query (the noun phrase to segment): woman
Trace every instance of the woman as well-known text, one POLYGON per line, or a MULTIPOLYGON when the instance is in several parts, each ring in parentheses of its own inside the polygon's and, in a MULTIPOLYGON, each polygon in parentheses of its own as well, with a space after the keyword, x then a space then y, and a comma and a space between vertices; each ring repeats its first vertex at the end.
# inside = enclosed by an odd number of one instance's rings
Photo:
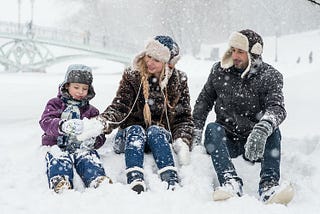
POLYGON ((124 151, 125 155, 127 182, 133 190, 139 193, 146 190, 144 181, 143 166, 144 153, 149 151, 152 153, 159 171, 161 180, 167 182, 167 189, 173 190, 176 184, 179 182, 170 145, 172 142, 174 151, 177 153, 180 165, 188 164, 190 157, 190 151, 192 139, 193 125, 191 113, 189 89, 187 83, 187 78, 185 73, 174 68, 174 66, 180 58, 178 45, 168 36, 157 36, 148 42, 144 50, 134 58, 133 68, 127 68, 124 72, 116 96, 103 113, 94 119, 83 121, 84 126, 83 133, 78 136, 78 139, 84 139, 101 133, 102 129, 105 134, 111 133, 112 130, 119 127, 116 137, 115 152, 120 153, 124 151))

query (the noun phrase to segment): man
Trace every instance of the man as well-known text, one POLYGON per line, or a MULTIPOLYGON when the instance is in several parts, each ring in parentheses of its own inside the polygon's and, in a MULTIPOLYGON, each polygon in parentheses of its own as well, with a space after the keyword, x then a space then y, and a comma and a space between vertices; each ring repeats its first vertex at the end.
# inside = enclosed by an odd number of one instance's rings
POLYGON ((261 167, 259 187, 259 195, 261 200, 266 203, 287 203, 292 199, 293 191, 291 184, 281 189, 279 184, 280 176, 280 149, 281 135, 278 126, 284 121, 286 114, 282 90, 283 86, 283 77, 277 70, 270 65, 262 61, 263 43, 261 36, 249 29, 232 33, 229 40, 229 48, 223 56, 221 62, 214 64, 207 81, 196 101, 193 113, 195 128, 193 142, 196 145, 201 143, 202 131, 209 113, 215 104, 216 121, 207 125, 205 132, 205 138, 204 143, 207 153, 211 155, 212 160, 220 185, 213 193, 214 200, 224 200, 234 196, 242 196, 242 180, 237 173, 231 159, 243 155, 244 159, 251 162, 261 162, 261 167))

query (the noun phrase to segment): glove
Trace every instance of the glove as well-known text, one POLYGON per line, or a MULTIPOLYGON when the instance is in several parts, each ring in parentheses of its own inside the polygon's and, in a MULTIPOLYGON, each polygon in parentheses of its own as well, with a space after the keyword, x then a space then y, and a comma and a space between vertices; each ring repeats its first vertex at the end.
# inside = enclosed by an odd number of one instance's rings
POLYGON ((98 117, 96 117, 94 118, 89 119, 85 118, 83 120, 83 130, 81 134, 77 135, 77 139, 80 141, 84 141, 90 138, 95 137, 103 133, 103 129, 108 127, 108 123, 103 121, 103 119, 98 117))
POLYGON ((190 162, 190 155, 189 146, 182 140, 184 139, 179 138, 175 140, 173 144, 173 149, 177 155, 178 156, 178 160, 180 165, 188 165, 190 162))
POLYGON ((193 146, 201 145, 202 134, 202 130, 200 129, 194 129, 193 134, 193 140, 192 142, 193 146))
POLYGON ((66 134, 71 135, 78 135, 82 133, 83 129, 83 121, 79 119, 72 119, 62 122, 61 127, 61 131, 66 134))
POLYGON ((261 121, 255 125, 252 131, 249 136, 248 135, 247 141, 244 147, 245 149, 245 157, 249 159, 251 161, 255 161, 262 158, 263 156, 267 139, 271 134, 273 132, 273 128, 270 122, 263 120, 261 121))
POLYGON ((80 145, 80 148, 83 149, 93 149, 94 147, 95 141, 96 143, 96 138, 94 137, 87 139, 83 141, 80 145))

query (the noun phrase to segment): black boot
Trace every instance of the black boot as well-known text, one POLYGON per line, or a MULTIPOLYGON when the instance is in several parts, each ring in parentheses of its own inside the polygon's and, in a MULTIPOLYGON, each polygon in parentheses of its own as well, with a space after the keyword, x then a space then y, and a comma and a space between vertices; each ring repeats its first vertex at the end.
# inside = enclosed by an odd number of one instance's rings
POLYGON ((161 180, 167 182, 168 186, 167 185, 167 190, 171 190, 174 191, 177 186, 179 182, 179 180, 176 169, 177 168, 170 166, 166 167, 165 167, 159 170, 159 172, 161 180))
POLYGON ((139 194, 142 192, 144 192, 146 188, 145 186, 144 179, 143 169, 139 167, 131 167, 133 168, 129 168, 126 170, 127 176, 127 183, 130 185, 131 189, 139 194))

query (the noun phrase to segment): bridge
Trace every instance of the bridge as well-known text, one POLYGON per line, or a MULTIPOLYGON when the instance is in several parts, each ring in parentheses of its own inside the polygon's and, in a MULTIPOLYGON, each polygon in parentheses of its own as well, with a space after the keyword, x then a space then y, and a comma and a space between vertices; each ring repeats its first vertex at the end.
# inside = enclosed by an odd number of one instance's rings
POLYGON ((0 22, 0 37, 5 43, 0 45, 0 64, 4 66, 5 70, 13 72, 22 71, 34 71, 41 72, 45 71, 45 67, 58 62, 72 58, 92 56, 98 57, 126 64, 130 64, 133 54, 139 50, 139 45, 137 44, 125 42, 117 38, 111 38, 104 35, 91 35, 89 31, 70 31, 53 28, 37 26, 30 23, 23 26, 19 24, 10 22, 0 22), (80 53, 75 54, 55 56, 51 50, 54 47, 60 47, 76 50, 80 53))

